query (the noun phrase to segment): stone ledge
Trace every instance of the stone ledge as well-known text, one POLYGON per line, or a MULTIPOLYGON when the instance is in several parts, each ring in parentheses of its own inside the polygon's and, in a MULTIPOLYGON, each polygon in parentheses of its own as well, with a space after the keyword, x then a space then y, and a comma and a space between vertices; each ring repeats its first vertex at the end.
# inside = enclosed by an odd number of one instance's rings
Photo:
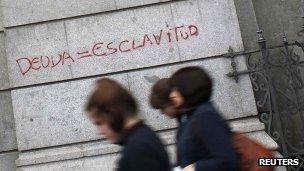
MULTIPOLYGON (((77 170, 78 171, 85 171, 106 170, 114 170, 117 160, 118 158, 119 160, 119 155, 116 153, 107 155, 100 156, 86 157, 77 159, 61 161, 52 163, 48 163, 36 165, 20 167, 16 170, 19 171, 53 171, 53 170, 60 171, 65 171, 69 170, 73 171, 77 170)), ((171 163, 175 163, 176 159, 175 157, 176 151, 174 145, 169 145, 168 147, 167 145, 167 150, 171 158, 171 163)), ((281 167, 280 168, 276 168, 276 170, 274 171, 285 171, 287 170, 281 167)))
POLYGON ((278 148, 278 144, 264 131, 257 131, 259 132, 246 133, 251 139, 255 140, 268 148, 268 149, 273 150, 277 150, 278 148))
MULTIPOLYGON (((24 152, 20 154, 18 160, 16 160, 16 166, 23 166, 37 164, 66 160, 79 158, 91 156, 103 155, 117 153, 120 151, 120 147, 116 145, 110 144, 104 140, 99 141, 91 142, 80 144, 72 145, 68 146, 44 149, 39 150, 35 151, 24 152)), ((175 130, 170 130, 172 131, 167 131, 159 133, 159 134, 163 141, 167 145, 175 143, 175 130)))
POLYGON ((114 153, 119 151, 119 147, 115 145, 110 144, 103 140, 99 141, 101 142, 91 142, 83 144, 79 144, 61 147, 57 147, 55 148, 38 150, 36 151, 24 152, 20 154, 18 160, 16 160, 16 165, 19 166, 31 165, 36 164, 52 162, 58 161, 65 160, 80 158, 88 156, 105 155, 105 154, 114 153))
POLYGON ((14 151, 12 152, 10 152, 0 153, 0 171, 15 171, 16 167, 14 162, 18 157, 18 152, 14 151))
POLYGON ((252 118, 240 119, 229 122, 230 128, 231 126, 232 131, 237 132, 241 132, 245 133, 257 131, 263 130, 265 129, 265 125, 259 121, 259 119, 255 117, 252 118))
MULTIPOLYGON (((279 166, 275 167, 274 171, 287 171, 286 167, 282 166, 279 166)), ((273 152, 275 157, 278 158, 282 158, 283 156, 277 151, 275 151, 273 152)))
MULTIPOLYGON (((18 160, 16 160, 16 166, 24 166, 31 165, 68 160, 80 158, 85 157, 118 153, 120 149, 118 146, 110 144, 104 140, 92 142, 71 145, 67 146, 51 148, 43 149, 34 151, 22 152, 19 156, 18 160)), ((266 146, 270 149, 276 149, 277 145, 264 131, 264 124, 260 123, 257 118, 251 118, 247 119, 244 119, 232 121, 229 123, 234 131, 243 132, 247 133, 248 136, 266 146)), ((175 138, 176 130, 167 130, 158 133, 162 140, 165 145, 171 145, 175 143, 175 138)))

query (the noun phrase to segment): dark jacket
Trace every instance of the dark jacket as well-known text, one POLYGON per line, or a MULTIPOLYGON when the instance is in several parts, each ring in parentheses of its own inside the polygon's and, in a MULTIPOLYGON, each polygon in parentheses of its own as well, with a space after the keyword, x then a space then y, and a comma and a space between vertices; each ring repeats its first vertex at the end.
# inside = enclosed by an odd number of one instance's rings
POLYGON ((239 171, 239 157, 236 152, 233 148, 231 142, 231 135, 229 127, 221 117, 218 112, 214 107, 211 102, 205 102, 200 105, 187 113, 182 114, 178 120, 180 124, 179 127, 177 138, 178 165, 183 168, 191 164, 195 164, 195 171, 239 171))
POLYGON ((168 156, 160 140, 154 132, 146 125, 141 121, 134 126, 130 129, 127 132, 120 143, 124 148, 122 152, 122 156, 118 164, 117 171, 170 171, 170 166, 168 156))

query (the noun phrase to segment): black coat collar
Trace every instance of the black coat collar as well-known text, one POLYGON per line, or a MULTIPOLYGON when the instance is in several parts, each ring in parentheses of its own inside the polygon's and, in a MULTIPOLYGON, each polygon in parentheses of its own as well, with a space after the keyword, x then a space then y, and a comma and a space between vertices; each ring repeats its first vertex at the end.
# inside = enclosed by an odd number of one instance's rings
POLYGON ((140 121, 138 122, 130 128, 125 130, 122 134, 121 140, 117 143, 118 145, 125 146, 130 135, 135 132, 135 131, 143 126, 144 126, 144 122, 142 121, 140 121))

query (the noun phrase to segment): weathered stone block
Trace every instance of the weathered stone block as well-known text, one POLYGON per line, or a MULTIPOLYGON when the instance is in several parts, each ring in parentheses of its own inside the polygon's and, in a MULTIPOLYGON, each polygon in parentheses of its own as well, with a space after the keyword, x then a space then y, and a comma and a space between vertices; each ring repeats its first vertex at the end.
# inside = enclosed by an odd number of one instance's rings
POLYGON ((51 163, 47 163, 45 164, 28 166, 17 168, 17 171, 42 171, 40 170, 49 171, 54 171, 52 170, 61 171, 71 170, 84 171, 91 171, 100 170, 109 171, 114 169, 116 165, 116 163, 119 157, 119 154, 115 153, 116 154, 111 154, 103 156, 98 156, 81 158, 79 159, 62 161, 51 163))
POLYGON ((228 122, 230 123, 231 130, 234 132, 240 132, 244 133, 260 131, 265 130, 265 126, 264 123, 260 122, 258 118, 251 118, 245 119, 241 118, 243 119, 236 120, 232 122, 228 122))
MULTIPOLYGON (((93 140, 101 138, 93 124, 90 123, 83 108, 86 102, 88 95, 93 88, 95 79, 88 79, 86 80, 76 81, 28 88, 15 90, 12 91, 12 95, 16 127, 16 131, 18 142, 18 149, 22 151, 25 150, 37 148, 53 146, 93 140)), ((122 74, 112 77, 127 85, 127 81, 122 74)))
POLYGON ((116 4, 118 9, 132 7, 145 5, 150 4, 158 3, 161 1, 159 0, 147 0, 143 1, 133 0, 115 0, 116 2, 116 4))
POLYGON ((258 142, 266 147, 271 150, 277 150, 278 148, 278 144, 264 131, 257 131, 259 132, 255 132, 247 133, 248 137, 249 137, 254 140, 258 142))
POLYGON ((12 104, 11 97, 11 93, 9 92, 0 92, 0 152, 3 151, 8 151, 12 150, 17 149, 16 137, 15 130, 14 121, 12 104))
MULTIPOLYGON (((204 57, 220 55, 226 53, 230 46, 236 51, 243 50, 243 45, 239 25, 233 0, 222 1, 218 0, 208 2, 199 0, 190 0, 186 1, 182 1, 178 3, 171 3, 174 22, 177 23, 193 23, 198 29, 198 35, 196 39, 185 41, 181 38, 178 44, 179 50, 181 56, 181 60, 197 59, 201 53, 204 57)), ((185 33, 183 36, 186 37, 185 33)))
POLYGON ((60 19, 91 14, 115 10, 125 8, 134 7, 151 4, 162 2, 172 1, 170 0, 147 0, 143 1, 129 0, 104 0, 102 1, 94 0, 87 2, 83 2, 75 0, 70 0, 54 1, 50 0, 38 1, 29 1, 23 0, 19 1, 3 0, 2 3, 4 18, 3 17, 5 27, 9 27, 27 24, 60 19))
MULTIPOLYGON (((22 167, 28 168, 29 165, 37 164, 42 165, 52 162, 52 163, 57 162, 56 164, 63 163, 59 161, 66 160, 79 160, 77 159, 86 160, 84 157, 103 156, 111 155, 112 154, 117 153, 121 150, 118 146, 111 144, 107 141, 101 140, 103 141, 98 141, 76 144, 64 146, 42 149, 34 151, 22 152, 19 157, 16 163, 18 167, 22 167)), ((267 147, 271 149, 277 149, 277 144, 263 131, 264 127, 262 123, 261 124, 257 118, 251 118, 247 119, 244 119, 229 121, 229 123, 233 131, 236 131, 246 133, 251 138, 263 144, 267 147), (246 123, 251 125, 249 129, 246 123)), ((165 146, 169 146, 168 148, 170 155, 172 163, 174 163, 175 159, 175 149, 173 145, 176 143, 176 130, 163 131, 159 131, 158 134, 162 141, 165 146)))
MULTIPOLYGON (((2 10, 3 12, 2 8, 3 8, 1 5, 0 12, 0 31, 4 31, 3 18, 4 20, 3 15, 3 14, 2 10)), ((1 2, 0 1, 0 3, 1 3, 1 2)))
POLYGON ((12 152, 8 153, 4 153, 0 154, 0 170, 3 171, 15 171, 16 169, 15 161, 18 157, 18 152, 12 152))
POLYGON ((145 70, 132 72, 128 73, 130 89, 137 98, 140 105, 140 113, 144 115, 144 117, 148 123, 158 130, 161 129, 167 129, 171 128, 176 127, 176 123, 174 119, 170 119, 163 114, 158 110, 153 110, 149 103, 149 98, 151 89, 155 82, 160 78, 170 77, 171 74, 176 70, 177 70, 178 66, 166 66, 164 67, 159 67, 152 69, 147 69, 145 70))
MULTIPOLYGON (((65 160, 70 160, 79 158, 96 156, 107 155, 117 153, 122 149, 119 146, 111 144, 105 140, 101 140, 97 141, 89 142, 84 143, 62 146, 37 150, 33 151, 24 152, 20 153, 18 160, 16 160, 16 165, 19 167, 31 165, 36 164, 41 164, 60 161, 65 160)), ((175 143, 175 131, 163 131, 158 134, 162 140, 164 145, 171 145, 175 143)))
POLYGON ((53 1, 53 0, 34 1, 20 0, 2 0, 2 4, 1 4, 4 16, 4 23, 5 27, 7 27, 26 24, 39 22, 52 20, 65 18, 84 15, 96 13, 105 11, 116 10, 115 0, 105 0, 101 1, 95 0, 88 1, 68 0, 53 1))
POLYGON ((174 27, 170 6, 168 4, 142 8, 132 9, 115 13, 112 13, 77 19, 66 22, 67 30, 67 35, 69 43, 70 51, 75 53, 76 60, 78 61, 72 64, 72 69, 73 77, 79 77, 120 71, 137 68, 144 68, 144 67, 179 61, 178 48, 175 43, 169 43, 165 36, 167 29, 168 31, 167 24, 170 28, 174 27))
MULTIPOLYGON (((86 171, 103 170, 107 171, 114 170, 117 164, 117 162, 120 156, 119 153, 111 153, 113 154, 95 156, 91 157, 85 157, 77 159, 72 160, 68 160, 56 162, 40 164, 41 165, 23 166, 18 168, 17 171, 38 171, 43 170, 50 171, 54 170, 59 171, 71 170, 86 171)), ((173 164, 176 160, 175 153, 175 148, 173 145, 169 145, 168 147, 167 145, 167 150, 170 155, 170 159, 173 164)))
POLYGON ((5 89, 9 88, 10 84, 9 86, 8 68, 7 65, 7 61, 5 51, 4 34, 4 32, 0 32, 0 91, 1 89, 5 89))
POLYGON ((40 164, 52 162, 56 162, 64 160, 78 159, 79 158, 96 156, 107 155, 120 152, 120 148, 116 145, 110 144, 106 141, 101 140, 99 141, 91 142, 71 145, 60 147, 50 148, 33 151, 21 153, 19 156, 18 160, 16 160, 16 163, 17 167, 26 166, 36 164, 40 164))
POLYGON ((52 23, 46 23, 37 25, 33 25, 8 29, 6 32, 6 49, 11 87, 34 84, 51 81, 67 79, 72 77, 69 64, 68 65, 69 59, 66 51, 68 46, 65 34, 65 27, 63 22, 56 22, 52 23), (46 72, 37 72, 42 69, 46 72))
POLYGON ((233 1, 215 1, 206 3, 195 0, 188 1, 180 1, 158 5, 146 6, 139 8, 102 14, 64 21, 60 21, 27 26, 8 29, 7 40, 7 49, 10 78, 12 82, 12 86, 20 86, 60 80, 115 72, 152 66, 198 58, 202 58, 219 55, 227 52, 230 45, 236 51, 243 49, 237 18, 233 1), (217 12, 220 15, 213 15, 217 12))
MULTIPOLYGON (((19 168, 18 170, 23 171, 32 170, 61 170, 65 169, 88 170, 112 170, 116 167, 116 162, 119 156, 119 154, 116 147, 108 144, 109 148, 109 153, 101 153, 98 155, 85 155, 87 151, 90 146, 98 151, 102 151, 107 145, 101 142, 102 145, 97 145, 97 143, 91 143, 87 144, 88 147, 81 147, 81 145, 77 145, 80 147, 67 147, 71 153, 67 153, 67 150, 63 151, 60 149, 53 150, 51 149, 46 150, 37 152, 33 152, 33 154, 26 153, 17 160, 22 160, 22 164, 18 161, 17 161, 19 168), (52 162, 48 162, 47 156, 50 156, 54 158, 59 155, 53 154, 57 151, 64 152, 58 157, 67 157, 66 159, 71 159, 62 161, 57 159, 52 162), (31 165, 27 166, 25 161, 28 161, 28 164, 39 163, 39 165, 31 165), (75 156, 76 153, 72 154, 76 149, 80 155, 75 156), (73 155, 76 158, 68 158, 73 155), (75 148, 75 150, 72 149, 75 148)), ((252 133, 248 133, 247 136, 271 149, 277 148, 277 144, 263 131, 259 131, 252 133)), ((176 152, 175 145, 170 143, 165 143, 167 150, 169 154, 171 163, 174 164, 176 161, 176 152)), ((163 139, 169 138, 173 144, 175 139, 171 136, 176 132, 164 132, 164 134, 160 135, 163 139)))

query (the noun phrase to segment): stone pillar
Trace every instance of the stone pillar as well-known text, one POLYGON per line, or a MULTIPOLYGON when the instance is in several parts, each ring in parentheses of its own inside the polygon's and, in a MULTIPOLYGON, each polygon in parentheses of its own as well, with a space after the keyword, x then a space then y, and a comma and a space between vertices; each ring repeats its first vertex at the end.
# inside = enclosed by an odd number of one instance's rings
POLYGON ((15 131, 13 112, 11 96, 11 92, 9 89, 10 86, 9 81, 8 73, 7 60, 5 50, 4 30, 2 20, 2 12, 0 7, 0 170, 7 171, 13 171, 16 169, 15 165, 15 161, 18 157, 17 146, 15 131))
POLYGON ((256 12, 256 16, 259 26, 263 28, 265 37, 268 41, 269 45, 274 46, 282 45, 282 38, 285 32, 289 42, 294 42, 299 39, 299 35, 296 34, 301 30, 303 24, 303 20, 301 18, 301 13, 300 9, 301 5, 301 0, 286 1, 264 0, 255 0, 253 2, 254 8, 256 12))

